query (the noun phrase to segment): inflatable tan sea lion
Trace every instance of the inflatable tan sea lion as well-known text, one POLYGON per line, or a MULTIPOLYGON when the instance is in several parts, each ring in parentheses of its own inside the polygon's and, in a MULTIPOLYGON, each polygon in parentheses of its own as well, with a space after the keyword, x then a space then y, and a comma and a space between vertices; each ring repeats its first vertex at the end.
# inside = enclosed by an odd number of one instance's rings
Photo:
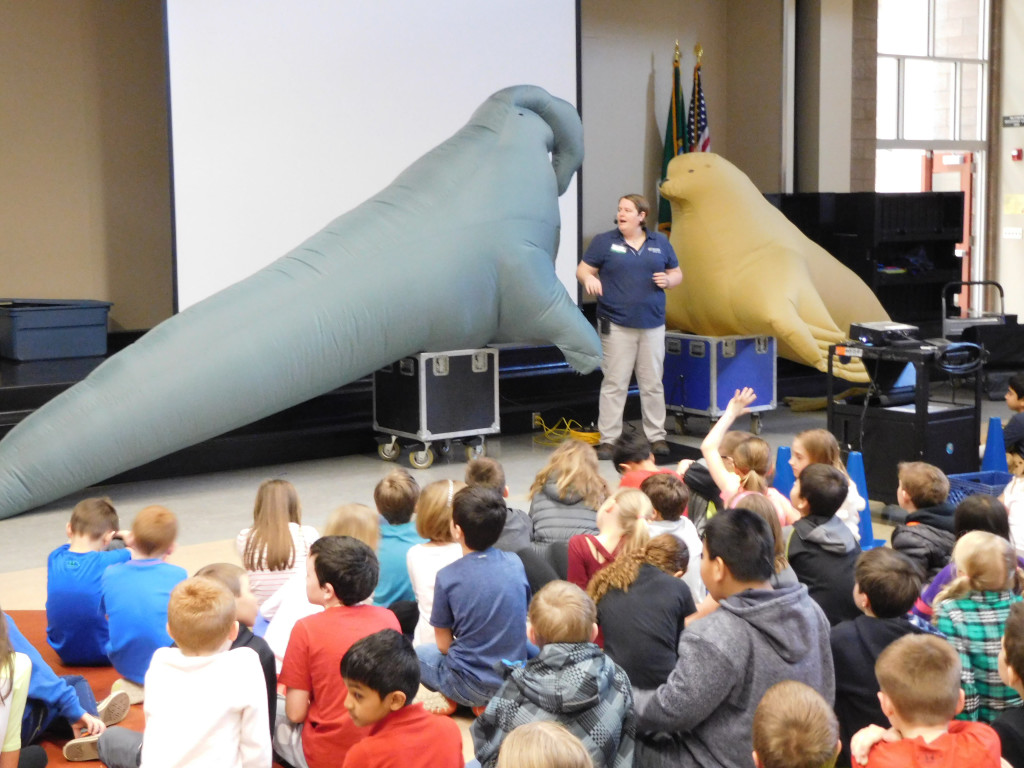
MULTIPOLYGON (((890 319, 870 288, 857 275, 804 235, 765 199, 745 174, 722 157, 711 153, 688 153, 672 159, 661 193, 672 202, 672 242, 684 274, 683 284, 667 292, 667 326, 702 335, 771 335, 777 338, 780 356, 826 371, 828 346, 846 340, 850 323, 890 319)), ((868 381, 864 368, 857 359, 846 365, 834 362, 836 373, 849 381, 868 381)))

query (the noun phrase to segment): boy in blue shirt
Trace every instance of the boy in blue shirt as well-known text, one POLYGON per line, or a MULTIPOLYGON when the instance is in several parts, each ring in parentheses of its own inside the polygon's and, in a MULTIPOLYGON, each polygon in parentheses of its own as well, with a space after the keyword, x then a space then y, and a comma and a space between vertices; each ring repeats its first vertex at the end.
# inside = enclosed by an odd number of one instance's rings
POLYGON ((501 533, 506 515, 504 500, 495 491, 480 487, 466 487, 456 493, 453 500, 453 537, 462 547, 463 557, 440 570, 437 576, 430 622, 435 629, 436 644, 420 645, 415 649, 420 660, 423 685, 444 695, 448 702, 442 713, 451 714, 458 704, 482 709, 503 684, 502 661, 525 661, 527 657, 526 617, 530 591, 522 563, 517 556, 492 547, 501 533))
POLYGON ((167 632, 167 608, 171 590, 188 576, 184 569, 164 561, 173 551, 177 533, 177 519, 171 511, 159 506, 149 506, 139 512, 131 529, 132 542, 138 558, 109 567, 102 576, 102 607, 108 617, 109 637, 106 649, 110 661, 123 678, 114 682, 112 690, 127 690, 133 704, 143 701, 143 682, 153 654, 158 648, 171 646, 172 640, 167 632))
POLYGON ((106 498, 89 498, 78 503, 74 508, 66 530, 69 542, 52 551, 48 558, 46 611, 47 617, 47 641, 66 666, 106 666, 110 664, 105 649, 108 639, 107 620, 101 608, 101 578, 107 567, 127 561, 132 557, 129 549, 106 550, 119 528, 118 516, 110 500, 106 498))
POLYGON ((407 552, 414 544, 426 542, 418 535, 412 518, 419 495, 419 486, 409 473, 401 469, 394 469, 378 483, 374 491, 374 501, 380 517, 380 540, 377 552, 380 569, 379 580, 373 596, 374 606, 389 607, 399 601, 415 601, 406 561, 407 552))

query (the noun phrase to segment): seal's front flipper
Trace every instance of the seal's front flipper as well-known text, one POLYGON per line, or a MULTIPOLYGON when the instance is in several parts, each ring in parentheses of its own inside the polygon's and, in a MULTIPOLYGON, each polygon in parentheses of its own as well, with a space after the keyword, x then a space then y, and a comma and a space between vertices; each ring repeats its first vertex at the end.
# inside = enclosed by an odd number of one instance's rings
POLYGON ((570 366, 579 373, 590 373, 601 365, 601 344, 596 332, 569 296, 554 272, 550 255, 537 246, 523 245, 519 253, 504 260, 499 271, 500 316, 498 333, 500 340, 526 340, 553 344, 561 350, 570 366))

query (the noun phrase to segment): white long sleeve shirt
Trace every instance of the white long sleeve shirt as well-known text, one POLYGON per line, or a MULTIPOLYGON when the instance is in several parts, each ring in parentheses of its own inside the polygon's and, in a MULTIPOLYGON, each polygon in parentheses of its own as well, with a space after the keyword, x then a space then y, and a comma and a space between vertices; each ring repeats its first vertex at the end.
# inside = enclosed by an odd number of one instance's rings
POLYGON ((251 649, 245 647, 205 656, 185 656, 179 648, 160 648, 154 655, 145 679, 145 711, 146 723, 141 761, 143 768, 271 768, 272 756, 268 720, 266 683, 258 655, 251 649))

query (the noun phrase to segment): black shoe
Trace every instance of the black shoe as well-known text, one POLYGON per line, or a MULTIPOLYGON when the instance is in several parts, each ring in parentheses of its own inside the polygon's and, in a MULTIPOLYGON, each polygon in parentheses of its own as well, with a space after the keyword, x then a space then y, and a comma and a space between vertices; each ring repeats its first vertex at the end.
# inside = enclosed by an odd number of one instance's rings
POLYGON ((614 449, 612 444, 602 443, 596 449, 598 460, 611 460, 613 457, 613 451, 614 449))
POLYGON ((653 454, 663 456, 670 455, 671 451, 668 443, 664 440, 653 441, 651 445, 651 450, 653 454))

